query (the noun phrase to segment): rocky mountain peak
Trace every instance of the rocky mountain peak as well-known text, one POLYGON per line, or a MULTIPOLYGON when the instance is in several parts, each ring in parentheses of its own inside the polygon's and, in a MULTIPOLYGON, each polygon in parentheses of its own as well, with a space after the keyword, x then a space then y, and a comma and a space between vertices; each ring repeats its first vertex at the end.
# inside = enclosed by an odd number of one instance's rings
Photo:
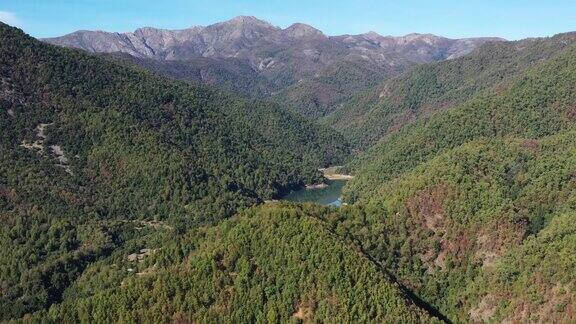
POLYGON ((234 42, 255 41, 271 33, 278 31, 280 29, 263 20, 260 20, 252 16, 238 16, 229 20, 208 26, 204 29, 203 34, 204 39, 210 42, 221 42, 225 43, 234 42))
POLYGON ((419 41, 430 43, 445 38, 430 34, 411 33, 401 37, 397 37, 400 42, 407 43, 419 41))
POLYGON ((370 31, 361 35, 365 37, 365 38, 374 39, 380 38, 383 37, 382 35, 378 34, 379 33, 372 31, 370 31))
POLYGON ((311 37, 325 37, 325 35, 319 30, 309 25, 301 23, 295 23, 283 30, 283 33, 287 36, 296 38, 311 37))
POLYGON ((167 34, 172 33, 171 31, 149 27, 144 27, 136 29, 133 33, 124 33, 128 35, 130 34, 134 35, 138 37, 155 37, 162 34, 167 34))
POLYGON ((238 16, 226 21, 215 25, 225 25, 237 27, 244 27, 244 28, 248 27, 271 28, 276 28, 271 24, 263 20, 261 20, 253 16, 238 16))
POLYGON ((295 23, 284 29, 278 27, 252 16, 239 16, 229 20, 204 27, 196 27, 180 30, 168 30, 145 27, 130 33, 81 32, 44 40, 57 45, 79 48, 92 52, 105 53, 123 52, 140 58, 149 58, 162 61, 169 60, 188 60, 200 57, 209 58, 232 58, 245 61, 253 68, 261 72, 270 81, 281 87, 290 85, 297 81, 317 74, 328 67, 356 60, 362 60, 361 64, 375 66, 381 70, 395 69, 399 66, 407 66, 418 63, 431 62, 465 55, 484 42, 486 39, 453 40, 428 34, 410 34, 402 37, 382 36, 374 31, 359 35, 325 36, 320 30, 303 23, 295 23))

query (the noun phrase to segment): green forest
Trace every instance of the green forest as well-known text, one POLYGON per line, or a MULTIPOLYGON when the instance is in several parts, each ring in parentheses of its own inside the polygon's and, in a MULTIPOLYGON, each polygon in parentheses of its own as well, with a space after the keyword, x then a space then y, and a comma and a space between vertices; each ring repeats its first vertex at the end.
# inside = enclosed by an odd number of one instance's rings
POLYGON ((344 135, 354 148, 365 150, 369 148, 380 140, 398 132, 405 126, 461 105, 482 95, 491 96, 507 91, 511 84, 520 77, 547 61, 555 58, 570 50, 576 41, 576 35, 569 33, 547 38, 528 39, 514 42, 500 42, 486 43, 470 54, 457 59, 445 61, 435 64, 418 65, 408 72, 385 81, 379 85, 357 93, 353 98, 345 102, 337 111, 325 118, 327 123, 332 125, 344 135))
POLYGON ((0 201, 2 228, 0 237, 3 247, 9 247, 1 259, 2 319, 15 318, 47 307, 61 300, 69 286, 91 265, 146 236, 137 228, 171 228, 180 234, 199 226, 214 223, 250 206, 276 197, 286 190, 322 180, 318 167, 342 162, 349 150, 334 130, 314 124, 264 101, 243 99, 211 89, 164 79, 144 70, 76 51, 43 44, 3 24, 0 29, 0 76, 2 83, 0 130, 0 201))
POLYGON ((341 63, 318 78, 317 91, 342 95, 328 95, 326 102, 311 102, 313 85, 295 85, 266 99, 270 85, 227 61, 202 59, 166 64, 119 55, 101 55, 48 45, 0 22, 0 248, 0 322, 40 323, 291 322, 461 323, 468 322, 572 322, 576 320, 576 96, 576 34, 562 34, 547 38, 487 43, 464 57, 416 66, 394 76, 386 69, 375 71, 382 79, 364 79, 364 67, 341 63), (354 176, 343 188, 343 207, 280 201, 287 192, 327 182, 320 169, 340 165, 340 172, 354 176), (213 86, 200 83, 207 70, 213 86), (166 76, 181 73, 180 81, 166 76))

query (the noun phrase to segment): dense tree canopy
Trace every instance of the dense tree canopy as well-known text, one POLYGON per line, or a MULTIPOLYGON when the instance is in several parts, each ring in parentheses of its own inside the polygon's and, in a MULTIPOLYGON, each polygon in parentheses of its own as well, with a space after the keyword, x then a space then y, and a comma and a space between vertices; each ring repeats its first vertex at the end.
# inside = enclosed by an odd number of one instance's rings
MULTIPOLYGON (((332 122, 353 121, 343 132, 360 152, 344 167, 356 176, 343 190, 348 205, 338 208, 269 201, 289 189, 324 180, 317 168, 344 162, 349 150, 341 135, 296 116, 272 102, 240 99, 217 90, 169 80, 124 62, 42 44, 11 27, 0 25, 0 248, 0 320, 67 322, 261 322, 316 321, 321 322, 540 321, 566 322, 575 321, 576 175, 576 46, 570 33, 546 39, 490 44, 459 60, 418 67, 372 91, 358 95, 356 104, 337 112, 332 122)), ((347 82, 360 82, 361 70, 342 66, 327 81, 341 94, 347 82)), ((307 98, 295 96, 308 110, 307 98)))
POLYGON ((365 150, 382 139, 398 131, 404 126, 462 104, 477 96, 505 92, 515 79, 546 61, 557 57, 574 46, 576 39, 576 33, 567 33, 548 38, 529 39, 512 42, 492 42, 485 44, 467 56, 434 64, 419 65, 409 71, 383 83, 372 89, 358 93, 350 100, 342 104, 340 108, 326 119, 327 123, 340 130, 356 149, 365 150))
MULTIPOLYGON (((575 319, 571 306, 575 296, 573 270, 563 273, 575 260, 565 252, 573 246, 571 227, 566 225, 576 207, 574 119, 576 72, 576 47, 564 38, 571 39, 572 35, 561 35, 546 41, 564 45, 554 49, 552 56, 532 63, 526 68, 505 77, 505 83, 487 82, 490 91, 481 92, 425 119, 404 127, 396 133, 386 137, 353 160, 347 167, 357 175, 345 188, 345 198, 356 203, 332 220, 347 235, 356 238, 367 252, 385 265, 422 298, 436 307, 449 318, 460 321, 477 320, 539 321, 546 320, 569 321, 575 319), (558 233, 557 239, 551 241, 552 233, 558 233)), ((538 40, 528 44, 546 49, 546 42, 538 40)), ((442 74, 431 74, 435 78, 442 74)))
POLYGON ((61 300, 66 290, 89 265, 113 254, 147 235, 145 229, 170 228, 177 233, 184 233, 189 228, 218 221, 263 200, 276 197, 285 190, 322 180, 317 168, 341 161, 347 153, 346 146, 338 135, 328 129, 314 125, 268 102, 243 100, 214 90, 165 79, 139 69, 77 51, 59 48, 36 41, 15 29, 2 24, 0 28, 0 220, 0 242, 5 251, 0 259, 1 318, 6 319, 41 309, 61 300))
POLYGON ((381 270, 350 244, 337 236, 316 216, 327 211, 318 208, 312 209, 280 204, 273 204, 249 210, 215 227, 197 229, 170 243, 152 247, 153 254, 138 262, 110 258, 88 269, 68 292, 64 302, 32 317, 69 322, 88 321, 105 322, 128 321, 146 321, 159 322, 183 320, 201 321, 270 322, 297 320, 316 321, 384 321, 427 322, 431 320, 425 312, 407 301, 398 288, 383 277, 381 270), (126 268, 133 268, 134 272, 127 272, 126 268))

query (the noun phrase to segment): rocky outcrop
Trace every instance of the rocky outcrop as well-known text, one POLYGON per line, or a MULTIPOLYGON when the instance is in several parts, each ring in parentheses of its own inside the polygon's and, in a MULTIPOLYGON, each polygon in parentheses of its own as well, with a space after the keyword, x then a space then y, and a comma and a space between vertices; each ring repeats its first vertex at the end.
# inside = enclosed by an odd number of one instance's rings
POLYGON ((62 46, 78 48, 91 52, 102 53, 123 52, 137 57, 164 60, 184 60, 199 57, 237 58, 249 61, 256 70, 264 60, 277 62, 276 74, 289 72, 294 76, 291 81, 294 82, 303 76, 310 75, 335 62, 353 56, 359 57, 382 64, 394 64, 398 61, 409 62, 427 62, 453 58, 465 55, 484 42, 498 40, 493 38, 450 39, 428 34, 412 34, 400 37, 382 36, 374 32, 358 35, 349 35, 329 37, 314 27, 300 23, 296 23, 284 29, 274 26, 269 23, 250 16, 240 16, 230 20, 205 27, 197 26, 182 30, 168 30, 146 27, 127 33, 114 33, 99 31, 80 31, 60 37, 47 39, 43 41, 62 46), (302 57, 314 57, 309 60, 301 60, 302 57))
MULTIPOLYGON (((99 31, 80 31, 60 37, 43 40, 56 45, 82 49, 94 53, 125 53, 140 59, 152 60, 169 65, 175 62, 185 62, 195 69, 202 68, 199 59, 215 60, 209 64, 218 67, 220 75, 208 79, 182 75, 181 70, 170 66, 153 69, 178 79, 200 81, 236 92, 241 84, 261 85, 255 93, 276 96, 276 100, 287 106, 297 107, 298 112, 313 118, 329 114, 340 103, 353 93, 367 89, 390 77, 402 72, 415 64, 440 61, 465 55, 485 42, 500 40, 495 38, 450 39, 429 34, 411 34, 399 37, 383 36, 373 32, 357 35, 328 36, 312 26, 296 23, 284 29, 250 16, 240 16, 230 20, 204 27, 198 26, 180 30, 168 30, 145 27, 129 33, 111 33, 99 31), (229 63, 250 67, 251 72, 240 74, 250 76, 250 81, 238 76, 229 63), (221 82, 217 80, 232 80, 229 82, 221 82)), ((241 86, 241 94, 251 94, 241 86)), ((155 64, 144 64, 148 67, 155 64)))

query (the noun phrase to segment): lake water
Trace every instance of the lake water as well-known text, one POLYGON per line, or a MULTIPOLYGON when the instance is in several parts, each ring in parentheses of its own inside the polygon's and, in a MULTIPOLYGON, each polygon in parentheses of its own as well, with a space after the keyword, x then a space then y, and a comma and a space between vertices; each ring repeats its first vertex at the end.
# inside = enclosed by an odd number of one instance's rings
POLYGON ((342 204, 341 198, 343 186, 346 184, 347 180, 333 180, 328 182, 328 187, 321 189, 305 189, 305 188, 295 191, 294 191, 283 197, 280 199, 296 202, 309 202, 316 203, 324 205, 333 206, 341 206, 342 204))

